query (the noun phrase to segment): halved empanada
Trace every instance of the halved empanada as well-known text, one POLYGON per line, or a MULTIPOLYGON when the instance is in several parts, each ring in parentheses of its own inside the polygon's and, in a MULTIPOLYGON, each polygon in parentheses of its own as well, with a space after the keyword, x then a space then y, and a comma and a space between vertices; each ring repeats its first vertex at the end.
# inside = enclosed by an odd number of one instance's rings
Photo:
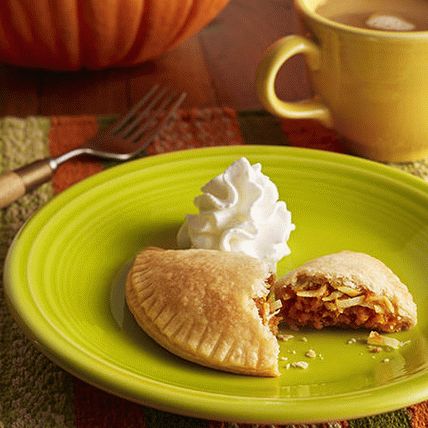
POLYGON ((385 332, 392 332, 410 328, 417 323, 417 313, 416 306, 408 289, 392 271, 380 261, 366 254, 348 251, 338 253, 324 256, 308 262, 289 273, 278 281, 273 288, 277 298, 282 301, 281 315, 286 324, 293 328, 308 326, 318 329, 329 326, 372 329, 385 332))
POLYGON ((268 294, 268 280, 270 275, 264 263, 243 254, 210 250, 164 250, 157 248, 148 248, 138 254, 128 275, 126 287, 126 297, 128 305, 136 320, 145 332, 161 345, 173 353, 188 360, 210 367, 232 372, 261 376, 279 376, 278 363, 279 345, 267 322, 263 323, 258 307, 268 294))

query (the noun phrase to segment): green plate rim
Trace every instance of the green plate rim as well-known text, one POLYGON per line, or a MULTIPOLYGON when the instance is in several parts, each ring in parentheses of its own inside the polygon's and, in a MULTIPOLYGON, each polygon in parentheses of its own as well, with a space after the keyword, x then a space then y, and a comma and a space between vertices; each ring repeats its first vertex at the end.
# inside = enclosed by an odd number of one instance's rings
POLYGON ((297 159, 308 159, 312 161, 354 169, 363 174, 372 174, 392 180, 408 191, 415 192, 428 202, 428 184, 419 178, 386 165, 348 155, 311 149, 279 146, 238 145, 184 150, 139 159, 113 167, 86 179, 57 195, 28 220, 16 236, 7 255, 4 272, 5 296, 11 312, 22 329, 38 348, 54 362, 77 377, 101 389, 138 403, 174 413, 201 418, 256 423, 311 423, 329 420, 350 419, 396 410, 428 399, 428 371, 423 371, 406 380, 403 389, 403 381, 361 391, 315 398, 265 399, 225 395, 191 390, 148 379, 142 382, 131 375, 102 361, 95 371, 89 356, 76 349, 71 352, 63 346, 68 342, 54 331, 50 331, 38 311, 29 311, 21 299, 20 288, 26 285, 21 283, 23 257, 31 248, 26 235, 36 234, 43 223, 43 219, 58 211, 66 204, 80 195, 120 175, 174 161, 229 155, 247 156, 261 154, 281 155, 297 159), (382 399, 373 401, 372 391, 381 391, 382 399), (315 399, 317 405, 310 408, 315 399))

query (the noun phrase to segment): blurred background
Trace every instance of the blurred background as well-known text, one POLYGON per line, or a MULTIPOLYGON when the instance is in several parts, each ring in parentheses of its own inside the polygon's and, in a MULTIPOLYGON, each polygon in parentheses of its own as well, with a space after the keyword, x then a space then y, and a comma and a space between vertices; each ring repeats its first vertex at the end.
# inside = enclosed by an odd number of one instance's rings
MULTIPOLYGON (((26 116, 30 115, 123 113, 154 83, 161 83, 188 93, 184 107, 229 106, 239 110, 261 109, 254 86, 255 70, 267 47, 278 38, 299 31, 291 0, 217 0, 219 11, 210 11, 213 16, 208 24, 200 22, 202 29, 195 34, 181 41, 177 46, 155 58, 133 66, 108 67, 98 70, 50 71, 37 68, 24 68, 8 65, 0 65, 0 115, 26 116)), ((278 90, 285 99, 296 100, 308 95, 309 91, 302 58, 297 57, 288 62, 282 71, 278 83, 278 90), (288 79, 287 90, 283 84, 288 79)), ((17 53, 25 60, 25 43, 11 40, 8 46, 12 53, 17 53)), ((57 30, 48 29, 48 37, 54 37, 57 30)), ((167 31, 171 23, 161 25, 162 31, 167 31)), ((50 10, 42 13, 54 14, 59 12, 50 10)), ((63 25, 68 29, 73 23, 68 22, 63 25)), ((100 31, 107 31, 99 21, 100 31)), ((61 56, 61 46, 57 50, 61 56)))

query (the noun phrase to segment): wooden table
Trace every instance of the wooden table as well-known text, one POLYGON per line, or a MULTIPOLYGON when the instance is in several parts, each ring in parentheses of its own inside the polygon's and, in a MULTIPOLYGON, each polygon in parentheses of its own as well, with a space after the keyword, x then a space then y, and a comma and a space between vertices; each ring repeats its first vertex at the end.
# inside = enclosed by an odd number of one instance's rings
MULTIPOLYGON (((160 58, 132 68, 95 71, 61 72, 21 69, 9 66, 0 66, 0 115, 28 116, 32 115, 81 114, 108 114, 125 112, 153 83, 158 82, 189 93, 184 107, 229 106, 239 110, 260 109, 254 85, 256 67, 267 47, 278 38, 299 31, 291 0, 232 0, 219 16, 200 32, 160 58)), ((294 58, 285 66, 278 81, 278 91, 285 99, 294 100, 307 96, 309 91, 302 58, 294 58)))

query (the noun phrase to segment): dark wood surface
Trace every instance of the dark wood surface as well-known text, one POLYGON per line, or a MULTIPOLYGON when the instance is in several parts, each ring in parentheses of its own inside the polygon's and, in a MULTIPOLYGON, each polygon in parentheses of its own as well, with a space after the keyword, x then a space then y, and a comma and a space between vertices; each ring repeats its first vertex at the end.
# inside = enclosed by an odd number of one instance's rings
MULTIPOLYGON (((153 83, 160 83, 189 93, 184 107, 229 106, 239 110, 261 109, 255 89, 255 74, 257 65, 267 47, 278 38, 298 31, 298 25, 291 0, 232 0, 222 13, 200 32, 160 58, 131 68, 94 71, 62 72, 22 69, 5 65, 0 67, 0 115, 28 116, 32 115, 81 114, 113 114, 125 112, 153 83)), ((308 84, 302 57, 292 59, 281 71, 277 86, 278 93, 286 99, 295 100, 308 96, 308 84)))

